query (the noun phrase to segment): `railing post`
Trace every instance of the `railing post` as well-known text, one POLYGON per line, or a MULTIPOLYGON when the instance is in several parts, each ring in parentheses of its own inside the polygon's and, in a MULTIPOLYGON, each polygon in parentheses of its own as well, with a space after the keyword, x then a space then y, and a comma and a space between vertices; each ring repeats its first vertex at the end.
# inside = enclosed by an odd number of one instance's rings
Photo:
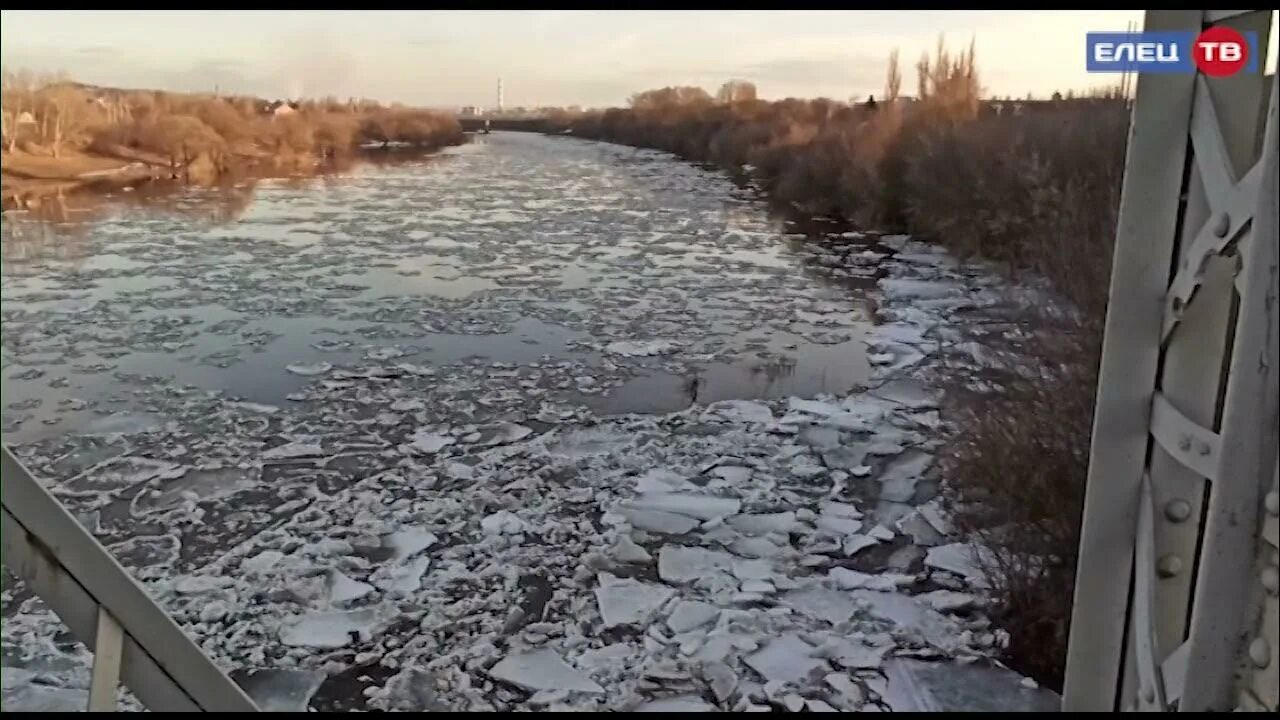
POLYGON ((114 712, 116 708, 116 697, 122 659, 124 636, 122 628, 105 608, 99 608, 96 638, 94 649, 94 660, 89 693, 88 712, 114 712))

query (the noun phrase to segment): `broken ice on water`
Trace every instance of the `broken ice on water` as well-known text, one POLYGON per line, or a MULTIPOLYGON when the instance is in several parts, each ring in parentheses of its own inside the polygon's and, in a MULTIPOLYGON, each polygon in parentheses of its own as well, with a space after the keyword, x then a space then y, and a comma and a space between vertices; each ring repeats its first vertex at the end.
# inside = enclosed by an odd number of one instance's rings
MULTIPOLYGON (((908 654, 946 668, 992 657, 1008 639, 986 616, 980 565, 939 508, 934 464, 947 405, 936 373, 941 356, 980 366, 983 347, 967 334, 997 299, 1001 281, 908 238, 782 232, 750 189, 661 153, 557 138, 495 134, 484 143, 333 179, 321 190, 302 181, 238 189, 243 205, 212 225, 132 210, 86 219, 82 266, 45 254, 3 263, 5 365, 6 439, 201 646, 265 707, 300 709, 320 703, 354 709, 841 710, 875 709, 902 678, 886 670, 908 654)), ((18 582, 4 600, 6 649, 57 668, 46 676, 87 678, 88 658, 59 651, 61 626, 18 582)), ((47 685, 5 667, 5 700, 54 704, 80 697, 87 685, 47 685)), ((172 200, 189 210, 226 199, 192 187, 172 200)))

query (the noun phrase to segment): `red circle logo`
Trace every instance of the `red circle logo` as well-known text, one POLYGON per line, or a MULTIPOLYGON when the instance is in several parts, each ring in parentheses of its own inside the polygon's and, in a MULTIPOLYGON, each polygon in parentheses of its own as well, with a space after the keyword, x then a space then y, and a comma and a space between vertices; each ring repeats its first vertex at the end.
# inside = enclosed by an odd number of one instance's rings
POLYGON ((1202 31, 1192 44, 1193 59, 1200 71, 1209 76, 1219 77, 1232 75, 1243 69, 1248 64, 1250 48, 1244 37, 1236 30, 1222 25, 1202 31))

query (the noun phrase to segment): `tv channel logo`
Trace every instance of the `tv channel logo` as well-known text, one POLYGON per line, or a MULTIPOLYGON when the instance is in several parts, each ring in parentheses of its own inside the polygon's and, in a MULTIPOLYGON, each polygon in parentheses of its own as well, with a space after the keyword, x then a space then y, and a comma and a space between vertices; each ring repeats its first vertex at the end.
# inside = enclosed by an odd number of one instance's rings
POLYGON ((1194 73, 1197 69, 1208 76, 1223 77, 1243 72, 1256 73, 1258 68, 1257 37, 1255 32, 1242 32, 1220 25, 1198 33, 1190 31, 1138 32, 1089 32, 1086 37, 1086 71, 1093 73, 1194 73))

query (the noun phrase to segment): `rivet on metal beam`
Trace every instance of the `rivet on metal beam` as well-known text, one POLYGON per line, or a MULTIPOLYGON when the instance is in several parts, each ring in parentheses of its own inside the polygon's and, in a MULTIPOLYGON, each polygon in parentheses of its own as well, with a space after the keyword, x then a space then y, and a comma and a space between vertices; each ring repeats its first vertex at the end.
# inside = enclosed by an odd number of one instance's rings
POLYGON ((1164 514, 1169 521, 1176 523, 1184 522, 1190 516, 1192 508, 1188 501, 1181 499, 1175 499, 1170 501, 1165 505, 1164 514))
POLYGON ((1178 556, 1174 554, 1168 554, 1159 559, 1156 569, 1159 576, 1163 578, 1171 578, 1176 576, 1182 571, 1183 563, 1182 559, 1178 556))
POLYGON ((1178 444, 1179 450, 1188 451, 1191 449, 1192 439, 1190 435, 1185 435, 1185 434, 1179 437, 1178 444))
POLYGON ((1230 229, 1230 216, 1225 211, 1217 216, 1213 230, 1214 236, 1221 238, 1226 236, 1230 229))
POLYGON ((1272 596, 1276 596, 1280 591, 1280 570, 1275 567, 1264 567, 1261 573, 1261 582, 1265 590, 1272 596))
POLYGON ((1142 697, 1144 702, 1150 704, 1155 702, 1155 693, 1153 685, 1145 685, 1142 690, 1142 697))
POLYGON ((1266 638, 1262 637, 1257 637, 1249 644, 1248 653, 1253 663, 1259 668, 1266 668, 1270 664, 1271 658, 1271 650, 1270 645, 1266 638))
POLYGON ((1202 456, 1207 456, 1211 453, 1212 449, 1209 444, 1202 441, 1197 443, 1197 452, 1202 456))

